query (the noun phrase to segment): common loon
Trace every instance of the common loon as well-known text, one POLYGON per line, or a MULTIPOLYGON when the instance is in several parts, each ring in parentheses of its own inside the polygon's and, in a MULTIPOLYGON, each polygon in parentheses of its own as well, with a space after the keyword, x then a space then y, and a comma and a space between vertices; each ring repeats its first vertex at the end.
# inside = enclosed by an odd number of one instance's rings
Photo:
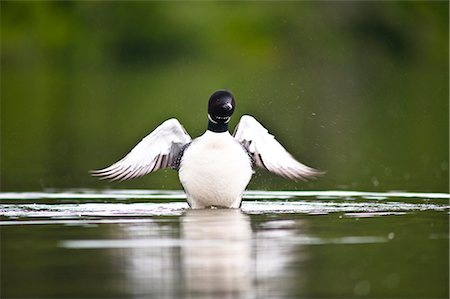
POLYGON ((275 138, 253 117, 249 115, 242 116, 232 136, 228 130, 228 124, 235 109, 235 100, 233 94, 227 90, 218 90, 211 95, 208 104, 208 130, 198 138, 192 139, 177 119, 173 118, 165 121, 135 146, 124 158, 104 169, 91 171, 91 175, 112 180, 126 180, 142 176, 160 169, 172 168, 178 171, 179 178, 187 196, 187 202, 191 208, 221 207, 228 208, 240 208, 242 195, 248 184, 253 173, 252 169, 253 165, 266 169, 278 175, 294 180, 306 180, 315 177, 323 173, 296 161, 275 138))

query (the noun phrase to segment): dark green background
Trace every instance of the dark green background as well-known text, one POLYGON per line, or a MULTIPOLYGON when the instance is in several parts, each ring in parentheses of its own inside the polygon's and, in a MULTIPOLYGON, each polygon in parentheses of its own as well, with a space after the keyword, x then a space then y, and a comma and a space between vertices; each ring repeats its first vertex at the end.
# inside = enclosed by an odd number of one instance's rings
POLYGON ((107 166, 121 157, 144 136, 167 118, 177 117, 193 137, 202 134, 206 125, 206 105, 209 95, 217 88, 230 88, 237 99, 237 113, 231 123, 233 128, 241 114, 253 114, 303 163, 329 172, 325 177, 310 183, 294 183, 260 171, 249 187, 253 189, 322 189, 397 190, 447 192, 449 187, 448 164, 449 136, 448 1, 346 2, 77 2, 1 1, 1 190, 38 190, 47 188, 94 187, 180 189, 175 171, 162 171, 131 182, 113 184, 90 178, 86 171, 107 166))

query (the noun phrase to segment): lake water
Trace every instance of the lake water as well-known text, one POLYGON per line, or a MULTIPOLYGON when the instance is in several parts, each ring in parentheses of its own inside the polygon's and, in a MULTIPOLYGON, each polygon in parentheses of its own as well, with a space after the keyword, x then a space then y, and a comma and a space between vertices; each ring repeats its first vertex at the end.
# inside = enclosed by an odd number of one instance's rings
POLYGON ((1 298, 312 298, 364 298, 448 298, 449 267, 449 194, 392 192, 380 193, 342 191, 275 192, 257 191, 246 192, 241 209, 189 210, 182 191, 128 190, 52 190, 45 192, 0 193, 1 263, 1 298))

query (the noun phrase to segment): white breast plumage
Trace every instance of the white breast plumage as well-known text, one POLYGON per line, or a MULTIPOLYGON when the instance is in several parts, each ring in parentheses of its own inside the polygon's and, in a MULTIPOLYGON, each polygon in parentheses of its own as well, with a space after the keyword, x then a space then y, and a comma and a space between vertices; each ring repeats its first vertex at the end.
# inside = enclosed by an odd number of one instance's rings
POLYGON ((251 160, 241 144, 234 139, 228 132, 216 133, 207 130, 203 135, 193 141, 191 145, 184 152, 179 171, 179 178, 186 192, 189 204, 193 208, 201 208, 209 206, 231 207, 236 208, 240 206, 242 194, 249 182, 252 175, 251 160))

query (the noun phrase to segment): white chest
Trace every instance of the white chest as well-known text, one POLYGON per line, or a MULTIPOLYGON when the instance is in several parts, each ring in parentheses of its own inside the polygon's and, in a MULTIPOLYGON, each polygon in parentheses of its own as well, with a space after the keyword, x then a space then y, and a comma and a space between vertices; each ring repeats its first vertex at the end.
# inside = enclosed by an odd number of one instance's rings
POLYGON ((242 194, 251 179, 252 172, 250 159, 245 151, 242 147, 228 132, 220 133, 207 132, 203 135, 195 140, 186 150, 181 161, 179 172, 179 177, 188 197, 188 201, 192 208, 201 208, 209 206, 215 206, 232 207, 236 208, 240 206, 242 194))

